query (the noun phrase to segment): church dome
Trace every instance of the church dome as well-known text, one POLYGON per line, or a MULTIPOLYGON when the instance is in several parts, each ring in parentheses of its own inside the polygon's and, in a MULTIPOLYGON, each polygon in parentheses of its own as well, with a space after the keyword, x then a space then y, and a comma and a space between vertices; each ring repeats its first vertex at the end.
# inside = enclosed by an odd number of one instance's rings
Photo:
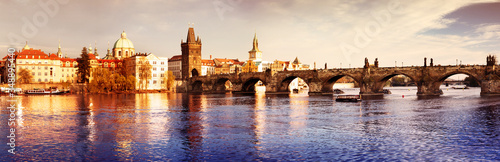
POLYGON ((129 39, 126 38, 126 33, 123 31, 121 35, 121 38, 116 41, 113 48, 134 48, 133 44, 132 43, 129 39))

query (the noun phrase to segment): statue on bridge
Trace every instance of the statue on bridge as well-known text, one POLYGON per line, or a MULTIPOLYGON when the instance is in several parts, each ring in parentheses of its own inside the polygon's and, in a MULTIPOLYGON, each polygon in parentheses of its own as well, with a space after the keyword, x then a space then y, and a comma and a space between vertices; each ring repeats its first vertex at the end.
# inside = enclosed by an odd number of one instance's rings
POLYGON ((369 67, 369 63, 367 57, 365 57, 365 63, 364 68, 368 68, 369 67))
POLYGON ((424 57, 424 67, 427 67, 427 59, 428 58, 424 57))
POLYGON ((378 58, 376 58, 374 64, 374 65, 377 69, 379 66, 378 58))
POLYGON ((430 61, 430 65, 432 68, 433 64, 433 58, 431 58, 430 61))

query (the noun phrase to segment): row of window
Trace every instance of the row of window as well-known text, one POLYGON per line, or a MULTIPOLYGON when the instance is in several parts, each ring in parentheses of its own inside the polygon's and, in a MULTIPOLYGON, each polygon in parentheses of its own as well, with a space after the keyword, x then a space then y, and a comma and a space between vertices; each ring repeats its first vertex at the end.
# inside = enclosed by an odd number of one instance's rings
MULTIPOLYGON (((49 80, 48 79, 44 79, 43 82, 49 82, 49 80)), ((39 77, 38 82, 42 82, 42 79, 40 78, 39 77)), ((69 81, 72 83, 74 83, 74 80, 69 81)), ((35 82, 35 79, 32 79, 33 82, 35 82)))
MULTIPOLYGON (((156 61, 152 61, 152 64, 155 65, 158 63, 156 61)), ((163 61, 162 60, 161 65, 164 65, 166 63, 163 61)), ((142 61, 138 61, 138 64, 142 64, 142 61)))
MULTIPOLYGON (((21 64, 24 62, 21 60, 19 60, 17 64, 21 64)), ((35 61, 31 61, 32 65, 33 64, 37 63, 35 61)), ((25 64, 29 64, 29 61, 25 61, 25 64)), ((38 64, 42 64, 42 61, 38 61, 38 64)), ((44 64, 48 64, 48 61, 44 61, 44 64)))
POLYGON ((169 70, 173 71, 174 70, 181 70, 181 67, 169 67, 169 70))

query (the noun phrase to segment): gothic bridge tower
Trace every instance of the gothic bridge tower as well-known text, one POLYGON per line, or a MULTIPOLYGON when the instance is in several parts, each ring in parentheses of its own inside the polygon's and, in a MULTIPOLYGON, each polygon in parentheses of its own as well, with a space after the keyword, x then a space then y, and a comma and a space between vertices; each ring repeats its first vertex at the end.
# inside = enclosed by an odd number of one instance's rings
POLYGON ((194 30, 191 26, 188 30, 188 33, 186 43, 181 40, 182 60, 182 79, 185 80, 191 77, 195 76, 199 76, 201 72, 201 49, 202 45, 201 40, 198 35, 195 40, 195 35, 194 30))

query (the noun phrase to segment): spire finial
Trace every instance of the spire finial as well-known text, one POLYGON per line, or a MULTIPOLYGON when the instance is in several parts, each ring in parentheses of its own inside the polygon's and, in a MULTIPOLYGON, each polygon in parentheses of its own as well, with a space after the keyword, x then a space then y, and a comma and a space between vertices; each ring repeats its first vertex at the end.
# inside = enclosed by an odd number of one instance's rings
POLYGON ((26 45, 24 46, 23 50, 29 50, 30 48, 28 45, 28 41, 26 41, 26 45))
POLYGON ((257 36, 255 31, 253 42, 253 47, 252 51, 259 51, 258 46, 258 41, 257 36))

